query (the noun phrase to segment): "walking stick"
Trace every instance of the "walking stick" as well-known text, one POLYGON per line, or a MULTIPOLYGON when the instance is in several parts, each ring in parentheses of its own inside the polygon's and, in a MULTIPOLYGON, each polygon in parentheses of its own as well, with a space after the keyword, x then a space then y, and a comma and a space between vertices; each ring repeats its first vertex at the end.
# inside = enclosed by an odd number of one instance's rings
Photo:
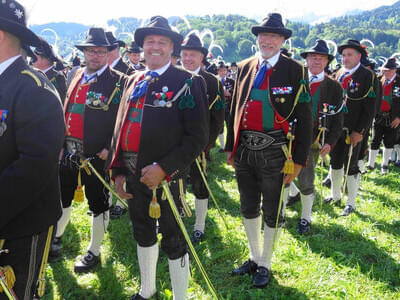
MULTIPOLYGON (((323 178, 323 168, 324 166, 323 159, 321 156, 320 165, 320 177, 321 175, 320 184, 320 209, 322 209, 322 199, 324 198, 323 193, 323 184, 322 186, 323 178)), ((322 141, 321 146, 323 147, 325 143, 325 134, 327 129, 326 126, 326 115, 324 114, 320 119, 321 124, 322 136, 322 141)), ((326 106, 324 103, 324 107, 323 111, 326 112, 327 112, 326 106)))
POLYGON ((347 182, 348 174, 351 160, 353 152, 353 144, 351 144, 349 149, 349 153, 348 157, 349 156, 347 165, 346 172, 344 179, 344 182, 342 188, 342 194, 346 193, 345 192, 345 190, 347 182))
MULTIPOLYGON (((10 300, 18 300, 18 299, 15 293, 12 288, 12 287, 15 282, 15 276, 13 271, 11 267, 7 265, 4 269, 0 267, 0 286, 10 300), (9 276, 8 281, 5 274, 6 270, 8 270, 9 276)), ((5 240, 4 239, 0 239, 0 255, 4 253, 6 254, 8 253, 8 249, 2 249, 5 242, 5 240)))
POLYGON ((82 163, 87 165, 93 172, 96 176, 103 184, 112 194, 114 196, 121 202, 126 209, 128 209, 128 205, 125 199, 122 199, 112 187, 107 183, 93 166, 90 162, 90 160, 93 158, 88 158, 82 163))
POLYGON ((161 184, 169 204, 176 220, 180 228, 192 254, 202 274, 212 295, 215 299, 219 299, 216 293, 215 289, 204 268, 198 256, 192 243, 185 227, 179 213, 174 201, 170 190, 168 184, 164 179, 161 184))
POLYGON ((229 228, 225 219, 214 196, 209 186, 206 178, 202 169, 199 160, 198 162, 198 158, 197 157, 195 161, 200 173, 206 187, 219 213, 225 225, 226 229, 230 229, 229 228))

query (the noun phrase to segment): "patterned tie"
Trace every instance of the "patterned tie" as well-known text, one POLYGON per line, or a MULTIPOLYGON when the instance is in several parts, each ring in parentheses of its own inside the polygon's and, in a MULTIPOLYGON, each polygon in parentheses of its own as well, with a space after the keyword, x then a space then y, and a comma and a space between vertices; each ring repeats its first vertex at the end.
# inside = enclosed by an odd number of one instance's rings
POLYGON ((92 75, 86 74, 85 73, 83 80, 83 84, 91 83, 93 80, 97 78, 97 73, 96 73, 92 75))
POLYGON ((346 75, 350 74, 350 72, 346 72, 339 77, 339 81, 341 84, 345 76, 348 76, 346 75))
POLYGON ((264 80, 266 74, 269 67, 268 61, 264 60, 256 75, 253 85, 253 88, 255 88, 259 89, 261 86, 264 80))
POLYGON ((318 76, 316 75, 312 75, 310 80, 310 84, 311 83, 318 79, 318 76))
POLYGON ((140 81, 136 84, 134 89, 130 98, 133 102, 135 102, 145 94, 150 80, 154 78, 159 76, 160 75, 156 72, 151 71, 147 71, 144 79, 140 81))

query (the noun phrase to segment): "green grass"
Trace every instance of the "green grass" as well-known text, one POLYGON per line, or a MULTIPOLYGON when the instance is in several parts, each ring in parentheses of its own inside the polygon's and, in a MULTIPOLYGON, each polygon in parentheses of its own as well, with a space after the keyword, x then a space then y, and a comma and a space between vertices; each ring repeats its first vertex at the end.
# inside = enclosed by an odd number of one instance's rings
MULTIPOLYGON (((211 200, 206 226, 206 240, 195 248, 221 299, 400 299, 400 169, 390 165, 390 173, 384 177, 379 174, 379 168, 363 177, 356 212, 347 218, 338 217, 343 207, 320 205, 320 172, 317 168, 317 195, 313 210, 311 233, 304 236, 297 235, 296 228, 301 207, 299 203, 286 210, 286 224, 273 257, 272 265, 273 277, 268 287, 262 290, 251 288, 250 276, 230 277, 230 271, 249 257, 247 241, 240 215, 239 196, 233 174, 233 169, 225 164, 225 154, 217 153, 217 147, 212 152, 213 160, 209 165, 209 183, 230 228, 227 230, 211 200)), ((139 290, 140 282, 135 243, 132 236, 131 224, 128 215, 111 222, 102 247, 102 265, 92 273, 77 275, 72 271, 76 257, 84 253, 90 240, 90 217, 86 214, 87 204, 74 203, 72 221, 68 226, 62 240, 63 259, 48 266, 45 299, 127 299, 139 290)), ((191 276, 188 295, 189 299, 211 299, 207 286, 197 266, 191 256, 191 276)), ((160 251, 157 273, 157 287, 161 299, 172 299, 167 257, 160 251)), ((194 217, 184 220, 190 234, 193 227, 194 217)), ((187 199, 193 209, 194 196, 188 192, 187 199)), ((327 196, 329 192, 325 187, 322 194, 327 196)))

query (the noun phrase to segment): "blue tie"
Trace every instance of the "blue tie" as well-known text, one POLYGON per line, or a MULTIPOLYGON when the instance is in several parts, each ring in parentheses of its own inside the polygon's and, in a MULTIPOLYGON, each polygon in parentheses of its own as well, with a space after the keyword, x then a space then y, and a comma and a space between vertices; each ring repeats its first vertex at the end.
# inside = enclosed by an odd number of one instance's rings
POLYGON ((130 96, 131 101, 135 102, 145 94, 150 80, 154 78, 159 76, 157 72, 149 71, 147 72, 146 73, 145 78, 137 83, 132 93, 131 98, 130 96))
POLYGON ((97 79, 97 73, 96 73, 92 75, 86 74, 84 76, 84 84, 86 84, 92 82, 96 77, 97 79))
POLYGON ((346 75, 350 74, 350 72, 346 72, 339 77, 339 81, 341 84, 345 76, 348 76, 346 75))
POLYGON ((255 88, 259 89, 261 86, 264 80, 266 73, 268 69, 268 63, 267 61, 263 61, 263 62, 257 73, 253 84, 253 88, 255 88))

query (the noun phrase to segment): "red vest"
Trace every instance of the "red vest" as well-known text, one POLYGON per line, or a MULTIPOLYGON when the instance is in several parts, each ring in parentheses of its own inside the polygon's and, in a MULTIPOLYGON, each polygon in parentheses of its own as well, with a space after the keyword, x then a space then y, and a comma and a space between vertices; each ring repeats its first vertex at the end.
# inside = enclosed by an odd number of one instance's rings
POLYGON ((394 79, 390 84, 386 85, 383 85, 383 98, 381 104, 380 111, 383 112, 387 112, 391 110, 391 98, 392 88, 394 81, 394 79))
POLYGON ((84 118, 85 105, 90 84, 82 84, 78 83, 74 89, 70 97, 66 111, 65 115, 66 125, 66 136, 69 136, 83 140, 83 134, 84 130, 83 126, 84 118))

